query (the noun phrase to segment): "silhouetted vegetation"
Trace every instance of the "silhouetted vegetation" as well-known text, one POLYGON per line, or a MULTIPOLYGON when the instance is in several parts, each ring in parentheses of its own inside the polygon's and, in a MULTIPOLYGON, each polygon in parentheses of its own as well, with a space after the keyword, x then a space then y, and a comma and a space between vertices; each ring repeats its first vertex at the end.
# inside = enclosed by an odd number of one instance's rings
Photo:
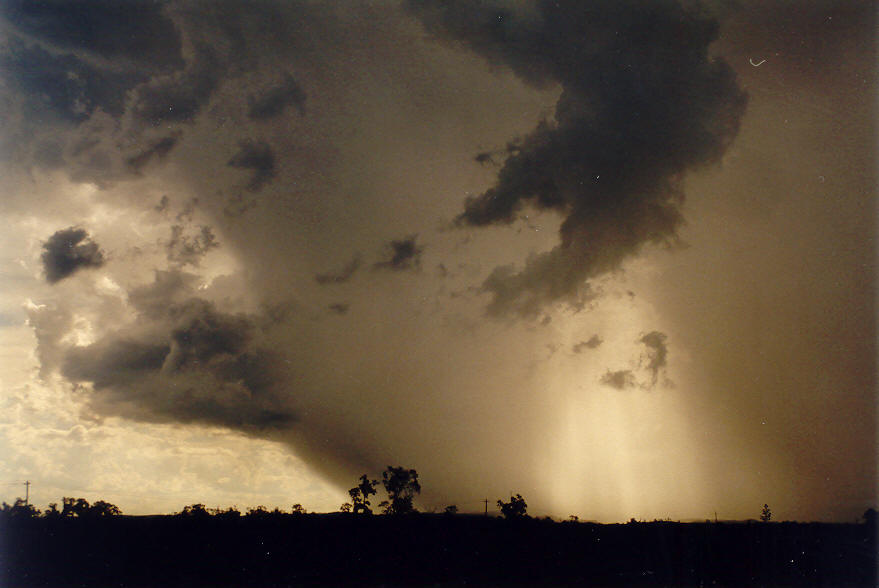
POLYGON ((524 499, 520 494, 511 497, 509 502, 503 502, 500 498, 497 502, 497 505, 500 509, 503 516, 507 519, 518 519, 527 517, 527 504, 524 499))
MULTIPOLYGON (((69 515, 52 505, 43 513, 20 500, 0 510, 0 586, 31 587, 154 587, 310 586, 541 585, 578 586, 874 586, 876 577, 876 510, 865 511, 862 524, 792 523, 678 523, 662 521, 609 524, 582 523, 575 515, 562 523, 528 517, 521 494, 501 503, 503 516, 519 521, 514 525, 494 517, 460 514, 452 504, 441 513, 410 516, 353 516, 340 513, 309 514, 297 503, 288 512, 257 505, 242 516, 238 509, 208 509, 202 504, 187 505, 178 514, 157 516, 89 515, 119 512, 101 500, 87 507, 78 499, 64 499, 69 515), (404 548, 388 549, 389 541, 404 548)), ((396 496, 405 496, 405 487, 415 492, 411 477, 403 477, 396 496)), ((374 489, 367 476, 360 479, 374 489)))
POLYGON ((353 510, 353 514, 364 514, 371 515, 372 513, 370 506, 369 496, 377 494, 375 489, 378 483, 376 480, 369 480, 367 474, 363 474, 360 479, 360 484, 350 489, 349 494, 352 500, 353 510))
POLYGON ((415 494, 419 494, 421 490, 416 470, 397 467, 388 466, 386 471, 382 475, 382 483, 388 495, 388 500, 382 503, 385 514, 397 515, 410 514, 416 512, 413 503, 415 494))
POLYGON ((197 504, 189 505, 185 506, 179 514, 179 516, 184 517, 204 518, 210 516, 210 514, 206 508, 204 504, 199 503, 197 504))
POLYGON ((32 505, 26 503, 24 499, 17 498, 11 506, 5 502, 2 503, 2 507, 0 507, 0 514, 2 514, 3 518, 27 518, 39 516, 41 512, 32 505))
MULTIPOLYGON (((93 505, 83 498, 62 497, 62 510, 58 511, 57 503, 50 503, 43 516, 51 518, 56 517, 69 517, 88 518, 117 516, 122 514, 121 510, 115 505, 98 499, 93 505)), ((40 512, 30 506, 34 513, 40 512)), ((15 501, 17 506, 19 501, 15 501)))
POLYGON ((768 505, 769 504, 764 504, 761 512, 760 519, 762 522, 766 523, 770 521, 772 516, 771 510, 768 505))

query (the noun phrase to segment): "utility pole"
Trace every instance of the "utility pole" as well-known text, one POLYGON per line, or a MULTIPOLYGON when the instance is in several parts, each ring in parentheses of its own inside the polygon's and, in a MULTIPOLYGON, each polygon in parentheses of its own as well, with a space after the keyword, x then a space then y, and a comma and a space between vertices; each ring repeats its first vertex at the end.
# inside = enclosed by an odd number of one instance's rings
POLYGON ((484 516, 488 517, 487 516, 487 512, 488 500, 487 498, 482 501, 485 503, 485 507, 484 516))
POLYGON ((26 493, 25 506, 27 507, 29 504, 29 487, 31 483, 28 479, 24 484, 26 487, 26 493))

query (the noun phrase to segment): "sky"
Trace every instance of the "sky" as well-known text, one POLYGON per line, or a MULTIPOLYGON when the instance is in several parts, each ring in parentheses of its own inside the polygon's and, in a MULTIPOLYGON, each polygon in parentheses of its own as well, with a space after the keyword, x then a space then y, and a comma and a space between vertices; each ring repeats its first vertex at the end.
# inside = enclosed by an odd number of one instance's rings
POLYGON ((874 6, 854 0, 562 1, 125 2, 44 3, 10 0, 0 6, 0 218, 0 498, 11 502, 30 480, 30 498, 39 508, 66 495, 111 501, 128 514, 177 512, 186 504, 336 511, 363 472, 376 479, 389 464, 417 469, 422 487, 419 509, 481 512, 484 504, 520 492, 531 514, 601 521, 755 519, 766 502, 777 520, 853 521, 876 502, 876 71, 874 6))

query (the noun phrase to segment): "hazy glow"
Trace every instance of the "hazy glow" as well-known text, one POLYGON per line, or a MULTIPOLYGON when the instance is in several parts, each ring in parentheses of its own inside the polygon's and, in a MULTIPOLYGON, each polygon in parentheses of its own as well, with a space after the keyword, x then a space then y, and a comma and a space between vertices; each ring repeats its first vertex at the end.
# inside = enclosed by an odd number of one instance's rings
MULTIPOLYGON (((560 514, 568 510, 582 518, 606 521, 626 520, 630 517, 645 518, 695 518, 708 516, 701 491, 703 475, 695 458, 698 448, 689 432, 693 430, 685 409, 688 390, 680 390, 674 385, 675 371, 671 368, 654 388, 649 388, 649 378, 643 367, 643 346, 637 343, 647 325, 662 325, 655 312, 646 302, 625 295, 625 281, 609 280, 605 286, 620 295, 606 297, 599 304, 598 316, 582 321, 560 321, 554 327, 556 339, 569 343, 558 359, 552 358, 540 375, 552 409, 548 427, 550 441, 549 457, 542 471, 546 479, 551 481, 552 511, 560 514), (620 390, 599 383, 603 369, 631 369, 637 383, 632 387, 620 390), (571 346, 591 336, 585 324, 606 337, 598 347, 571 354, 571 346)), ((649 275, 650 267, 643 265, 630 267, 628 279, 637 280, 632 274, 649 275)), ((677 359, 678 349, 672 346, 670 353, 677 359)))

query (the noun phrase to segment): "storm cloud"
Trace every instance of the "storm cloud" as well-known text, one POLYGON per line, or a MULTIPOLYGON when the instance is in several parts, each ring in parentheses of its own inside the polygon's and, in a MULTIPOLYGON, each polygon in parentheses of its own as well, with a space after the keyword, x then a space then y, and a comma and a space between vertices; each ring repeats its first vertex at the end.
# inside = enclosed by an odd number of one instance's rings
POLYGON ((187 226, 174 224, 171 228, 171 236, 166 245, 167 259, 174 264, 198 266, 202 257, 212 250, 220 246, 211 227, 204 225, 200 226, 196 232, 189 231, 187 226))
POLYGON ((0 6, 0 14, 17 25, 20 29, 61 49, 72 51, 81 51, 108 59, 121 57, 151 68, 172 69, 182 65, 180 36, 173 23, 164 11, 165 3, 146 0, 137 0, 120 4, 109 2, 72 1, 63 4, 32 2, 21 0, 12 0, 0 6))
POLYGON ((337 272, 319 273, 315 275, 315 281, 319 284, 323 285, 344 283, 349 281, 360 267, 362 263, 360 256, 355 256, 353 259, 337 272))
POLYGON ((601 345, 603 340, 596 334, 585 341, 581 341, 573 345, 572 349, 574 353, 581 353, 585 349, 595 349, 601 345))
POLYGON ((529 259, 524 268, 498 267, 482 285, 492 296, 489 313, 535 315, 543 306, 560 300, 576 304, 587 293, 585 281, 617 268, 647 244, 673 243, 683 220, 681 213, 683 173, 717 161, 735 137, 746 102, 732 69, 721 59, 709 57, 708 46, 718 35, 718 24, 703 13, 671 1, 648 3, 631 1, 594 3, 541 1, 513 5, 502 2, 447 2, 412 0, 408 4, 430 33, 466 47, 494 64, 508 67, 526 83, 542 88, 558 85, 562 89, 553 120, 546 120, 525 137, 511 144, 493 187, 468 199, 456 223, 470 227, 512 223, 525 205, 563 215, 559 246, 529 259))
POLYGON ((666 341, 667 337, 664 333, 657 331, 653 331, 643 336, 639 340, 646 348, 646 369, 651 373, 651 386, 655 385, 661 370, 665 369, 667 365, 668 350, 666 341))
POLYGON ((600 382, 605 385, 620 390, 635 387, 636 381, 634 373, 630 370, 623 370, 611 371, 609 370, 601 377, 600 382))
POLYGON ((420 259, 424 249, 416 243, 417 239, 417 235, 413 235, 400 239, 391 240, 386 247, 386 258, 380 261, 375 263, 373 267, 377 269, 387 269, 395 271, 401 271, 420 268, 420 259))
POLYGON ((139 314, 138 320, 105 335, 90 345, 68 347, 61 363, 61 372, 69 381, 90 384, 94 390, 89 405, 97 414, 114 414, 139 420, 159 422, 189 422, 224 426, 254 434, 265 434, 266 430, 290 427, 297 419, 288 394, 282 393, 283 367, 276 355, 259 344, 258 318, 241 313, 232 314, 219 311, 212 302, 196 297, 180 298, 189 292, 183 274, 167 272, 158 274, 154 283, 133 292, 132 301, 139 314))
MULTIPOLYGON (((783 516, 851 520, 872 504, 875 478, 875 266, 873 94, 875 17, 856 0, 835 0, 795 11, 754 0, 737 1, 721 28, 691 0, 309 2, 134 2, 123 11, 110 2, 36 3, 16 0, 3 3, 0 102, 7 115, 0 138, 0 212, 8 229, 0 269, 9 279, 0 299, 0 317, 25 309, 34 338, 13 327, 3 328, 4 390, 29 388, 66 402, 64 428, 84 414, 142 421, 222 427, 279 442, 307 463, 300 480, 327 478, 344 492, 359 475, 395 462, 418 468, 425 480, 424 507, 456 503, 481 512, 483 498, 516 488, 538 513, 612 520, 654 517, 754 516, 753 505, 768 502, 783 516), (38 278, 42 243, 57 228, 91 233, 51 260, 68 277, 101 261, 102 268, 53 285, 38 278), (759 69, 747 59, 769 58, 759 69)), ((168 428, 108 419, 106 429, 159 432, 168 428)), ((22 463, 34 463, 20 441, 1 446, 22 463)), ((214 504, 216 474, 192 494, 214 504)), ((244 444, 228 459, 255 468, 244 444)), ((20 413, 24 426, 44 427, 38 412, 20 413)), ((40 478, 7 465, 5 476, 40 478)), ((236 492, 252 480, 229 475, 236 492)), ((161 485, 167 471, 144 468, 161 485)))
POLYGON ((93 242, 85 229, 71 227, 55 232, 43 245, 43 252, 41 258, 46 279, 50 283, 55 283, 82 269, 101 267, 105 261, 104 255, 97 243, 93 242))
POLYGON ((239 151, 226 163, 229 167, 252 171, 252 176, 246 184, 246 188, 251 191, 258 191, 276 176, 276 160, 272 149, 266 142, 245 140, 239 144, 239 151))
POLYGON ((306 93, 291 75, 286 74, 278 85, 270 87, 261 94, 250 98, 249 103, 248 116, 255 120, 264 120, 274 118, 280 114, 287 108, 291 106, 295 107, 301 115, 305 114, 306 93))
POLYGON ((156 141, 144 150, 128 158, 127 163, 134 171, 138 172, 150 162, 153 160, 163 160, 175 146, 179 139, 179 135, 171 135, 160 139, 156 141))

